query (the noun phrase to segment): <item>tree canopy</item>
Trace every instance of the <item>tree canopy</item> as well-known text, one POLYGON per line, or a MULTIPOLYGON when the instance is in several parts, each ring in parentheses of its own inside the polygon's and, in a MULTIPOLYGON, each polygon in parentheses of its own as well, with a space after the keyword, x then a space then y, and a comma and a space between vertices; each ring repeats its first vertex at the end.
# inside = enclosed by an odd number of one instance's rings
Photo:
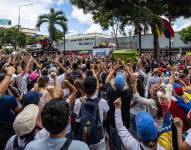
POLYGON ((2 47, 4 45, 13 45, 11 46, 16 47, 17 44, 20 47, 25 47, 27 44, 28 36, 22 32, 18 32, 18 29, 14 28, 1 28, 0 31, 0 47, 2 47))
POLYGON ((191 26, 188 27, 183 29, 180 33, 181 39, 186 43, 190 42, 191 44, 191 26))

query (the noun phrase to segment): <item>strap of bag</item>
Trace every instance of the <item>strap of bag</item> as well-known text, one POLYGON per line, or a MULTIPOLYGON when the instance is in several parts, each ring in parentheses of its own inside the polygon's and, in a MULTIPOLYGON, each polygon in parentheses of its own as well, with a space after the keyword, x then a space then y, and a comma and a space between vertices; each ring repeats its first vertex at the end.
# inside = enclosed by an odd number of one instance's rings
POLYGON ((67 139, 63 146, 62 146, 60 150, 68 150, 68 148, 70 145, 72 141, 73 140, 67 139))
POLYGON ((140 146, 141 150, 144 150, 143 146, 140 144, 140 146))
POLYGON ((13 150, 18 150, 19 149, 18 140, 18 136, 15 136, 13 143, 13 150))

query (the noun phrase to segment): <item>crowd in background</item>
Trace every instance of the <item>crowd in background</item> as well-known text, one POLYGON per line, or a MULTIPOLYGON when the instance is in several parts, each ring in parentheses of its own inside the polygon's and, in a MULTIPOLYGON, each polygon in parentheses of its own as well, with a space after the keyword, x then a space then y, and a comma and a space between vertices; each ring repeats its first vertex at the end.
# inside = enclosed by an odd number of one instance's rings
POLYGON ((191 115, 191 57, 187 55, 174 55, 171 63, 168 58, 160 58, 156 61, 151 54, 143 54, 138 58, 129 60, 125 63, 122 59, 115 60, 110 57, 101 58, 97 57, 87 58, 80 58, 76 55, 66 56, 63 54, 36 54, 32 55, 26 52, 15 52, 8 54, 1 52, 0 61, 0 150, 80 150, 121 150, 125 149, 130 150, 191 150, 191 115))

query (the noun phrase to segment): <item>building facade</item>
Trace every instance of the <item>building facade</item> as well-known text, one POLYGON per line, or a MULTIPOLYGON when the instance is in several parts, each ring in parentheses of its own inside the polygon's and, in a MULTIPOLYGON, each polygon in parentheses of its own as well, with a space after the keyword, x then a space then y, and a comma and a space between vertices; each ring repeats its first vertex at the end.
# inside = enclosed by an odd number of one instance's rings
MULTIPOLYGON (((102 34, 95 33, 93 34, 85 34, 77 35, 66 37, 66 51, 84 51, 91 50, 95 47, 100 46, 98 45, 102 42, 111 43, 115 43, 115 41, 113 38, 102 34)), ((139 39, 137 35, 129 37, 118 37, 119 50, 120 49, 138 49, 139 47, 139 39)), ((171 41, 172 49, 190 49, 191 45, 189 42, 189 44, 185 44, 180 38, 180 36, 178 32, 177 33, 176 31, 175 36, 171 41)), ((142 49, 146 51, 148 50, 152 50, 154 49, 153 40, 153 35, 151 34, 144 34, 146 35, 142 35, 141 40, 142 49)), ((167 39, 164 37, 160 37, 159 40, 160 49, 168 49, 169 45, 169 39, 167 39)), ((64 49, 64 43, 65 42, 61 41, 59 47, 62 52, 64 49)))

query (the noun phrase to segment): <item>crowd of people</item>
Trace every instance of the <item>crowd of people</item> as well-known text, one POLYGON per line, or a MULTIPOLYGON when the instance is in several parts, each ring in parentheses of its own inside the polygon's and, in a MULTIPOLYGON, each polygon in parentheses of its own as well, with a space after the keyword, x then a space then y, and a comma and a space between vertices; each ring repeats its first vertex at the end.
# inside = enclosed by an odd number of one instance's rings
POLYGON ((184 55, 175 55, 170 64, 167 58, 154 59, 151 54, 143 54, 138 58, 129 60, 125 62, 120 59, 115 60, 110 57, 100 58, 96 57, 90 58, 80 58, 77 56, 66 56, 62 54, 38 54, 32 55, 27 52, 20 52, 9 54, 1 52, 0 59, 0 150, 105 150, 191 150, 191 57, 184 55))

